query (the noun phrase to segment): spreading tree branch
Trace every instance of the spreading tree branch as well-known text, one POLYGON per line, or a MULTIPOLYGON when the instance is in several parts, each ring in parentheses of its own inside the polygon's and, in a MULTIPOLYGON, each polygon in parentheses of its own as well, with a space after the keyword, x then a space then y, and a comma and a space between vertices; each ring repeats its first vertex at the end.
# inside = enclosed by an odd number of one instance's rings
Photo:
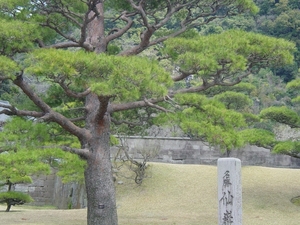
POLYGON ((150 15, 154 16, 154 13, 147 12, 145 8, 147 4, 144 4, 144 1, 139 1, 138 5, 135 4, 133 0, 127 0, 131 5, 134 10, 140 15, 142 21, 141 24, 145 29, 141 36, 141 40, 139 44, 118 54, 120 55, 135 55, 141 53, 145 49, 149 47, 165 41, 170 38, 175 37, 185 32, 186 30, 210 23, 212 21, 218 18, 223 18, 228 16, 232 14, 237 9, 234 7, 228 7, 227 12, 222 15, 215 15, 221 6, 225 6, 233 2, 226 2, 217 0, 209 4, 201 1, 184 1, 180 4, 179 2, 171 4, 171 1, 166 1, 165 8, 159 10, 166 10, 166 13, 163 18, 155 19, 155 23, 150 24, 148 17, 150 15), (155 39, 150 41, 151 38, 156 31, 166 25, 173 17, 177 12, 184 9, 188 10, 186 17, 182 19, 180 28, 175 30, 171 33, 155 39), (197 9, 200 11, 197 13, 192 13, 192 9, 197 9))
POLYGON ((60 146, 59 149, 60 147, 63 151, 70 152, 76 154, 85 159, 87 159, 89 157, 90 153, 88 149, 81 149, 73 148, 66 146, 60 146))
POLYGON ((68 152, 76 154, 81 157, 81 158, 86 159, 89 157, 90 153, 88 149, 82 149, 74 148, 67 146, 44 146, 41 148, 46 149, 56 149, 58 148, 66 152, 68 152))
MULTIPOLYGON (((8 108, 8 106, 6 109, 0 110, 0 114, 4 114, 10 116, 15 116, 13 115, 20 116, 25 116, 37 118, 42 118, 45 114, 41 112, 32 111, 20 110, 15 109, 17 108, 12 107, 8 108)), ((3 107, 4 109, 4 106, 0 104, 0 107, 3 107)))
POLYGON ((32 89, 23 79, 22 75, 20 75, 12 82, 16 85, 26 94, 37 107, 41 109, 41 110, 43 115, 38 117, 43 120, 44 119, 48 121, 52 121, 57 123, 58 124, 63 128, 80 139, 84 138, 87 134, 88 136, 87 130, 84 129, 77 126, 73 123, 67 118, 60 114, 52 110, 51 107, 46 104, 32 89))
POLYGON ((187 72, 182 70, 183 69, 179 69, 180 74, 176 76, 173 76, 172 79, 174 82, 180 81, 185 79, 186 78, 191 75, 193 75, 197 73, 196 71, 191 71, 187 72))
POLYGON ((129 18, 126 14, 126 12, 125 12, 121 14, 120 18, 127 23, 122 29, 113 29, 113 32, 109 32, 109 34, 106 38, 107 42, 109 42, 117 38, 122 36, 125 33, 131 28, 133 24, 133 20, 129 18))
POLYGON ((130 109, 139 108, 150 106, 158 109, 163 111, 167 110, 158 106, 154 104, 161 102, 162 102, 166 100, 166 98, 171 98, 175 96, 176 94, 191 93, 197 93, 202 92, 212 87, 217 85, 222 86, 233 86, 241 82, 243 78, 244 78, 251 74, 251 73, 250 69, 243 74, 236 78, 232 81, 228 82, 224 82, 224 80, 220 80, 216 79, 209 81, 203 80, 203 81, 202 85, 197 86, 188 88, 180 89, 176 91, 170 91, 167 96, 168 97, 162 97, 154 99, 147 99, 147 100, 131 102, 127 103, 113 104, 111 107, 111 112, 115 112, 122 111, 130 109))
POLYGON ((59 84, 63 89, 65 92, 67 96, 77 98, 83 98, 87 96, 87 95, 91 93, 91 92, 90 88, 89 88, 84 91, 80 93, 76 93, 69 89, 68 85, 67 85, 62 81, 60 82, 59 83, 59 84))
POLYGON ((158 105, 151 103, 149 100, 145 99, 144 98, 144 103, 145 101, 146 105, 159 110, 165 112, 173 112, 171 111, 166 109, 158 105))

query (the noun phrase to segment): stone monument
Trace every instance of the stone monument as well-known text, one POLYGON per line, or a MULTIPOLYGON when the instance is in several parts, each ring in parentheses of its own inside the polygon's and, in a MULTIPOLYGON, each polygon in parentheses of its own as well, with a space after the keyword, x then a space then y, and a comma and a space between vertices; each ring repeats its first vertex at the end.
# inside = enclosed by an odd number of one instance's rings
POLYGON ((241 160, 234 158, 219 158, 218 161, 218 202, 219 206, 218 217, 218 225, 242 225, 242 199, 241 176, 241 160))

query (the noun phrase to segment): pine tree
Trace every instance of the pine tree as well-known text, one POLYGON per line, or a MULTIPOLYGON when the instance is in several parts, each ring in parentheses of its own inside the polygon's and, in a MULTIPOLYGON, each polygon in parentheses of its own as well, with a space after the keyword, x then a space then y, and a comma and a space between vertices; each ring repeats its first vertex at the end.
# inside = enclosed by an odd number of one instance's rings
POLYGON ((118 223, 114 184, 111 171, 110 150, 111 123, 133 126, 136 121, 129 121, 130 118, 150 108, 157 113, 170 111, 165 105, 177 94, 201 92, 217 85, 235 85, 256 69, 272 63, 286 64, 291 62, 294 45, 284 41, 236 31, 219 36, 197 37, 193 39, 171 39, 195 28, 200 29, 202 25, 207 24, 215 19, 247 12, 256 13, 258 10, 252 0, 221 1, 201 0, 194 1, 176 0, 157 0, 153 1, 137 0, 112 0, 108 1, 98 0, 55 0, 43 1, 15 0, 13 1, 0 1, 1 22, 0 27, 1 52, 0 61, 0 80, 9 80, 16 86, 35 104, 35 110, 24 107, 5 106, 1 113, 26 117, 36 118, 35 122, 41 122, 60 125, 61 129, 77 138, 79 146, 69 146, 62 142, 56 143, 56 148, 76 154, 87 162, 84 174, 88 200, 88 225, 114 225, 118 223), (169 46, 168 53, 180 66, 179 75, 173 76, 160 66, 157 60, 136 56, 153 46, 162 47, 165 40, 171 40, 165 46, 169 46), (29 75, 37 78, 63 94, 58 98, 45 97, 35 91, 26 79, 29 75), (195 87, 174 89, 174 85, 190 75, 195 75, 200 81, 195 87), (139 38, 133 39, 131 45, 123 45, 122 37, 136 32, 137 28, 141 31, 139 38), (118 44, 115 53, 119 51, 118 55, 107 54, 114 44, 118 44))
POLYGON ((49 172, 49 166, 44 164, 40 162, 40 157, 36 157, 39 155, 35 151, 21 150, 17 152, 9 151, 11 152, 6 151, 0 155, 0 186, 7 186, 7 192, 0 192, 0 203, 6 203, 7 207, 6 212, 10 212, 11 206, 18 205, 22 205, 22 204, 31 202, 34 200, 28 194, 14 191, 13 187, 18 184, 25 184, 32 183, 31 175, 41 173, 45 173, 49 172))

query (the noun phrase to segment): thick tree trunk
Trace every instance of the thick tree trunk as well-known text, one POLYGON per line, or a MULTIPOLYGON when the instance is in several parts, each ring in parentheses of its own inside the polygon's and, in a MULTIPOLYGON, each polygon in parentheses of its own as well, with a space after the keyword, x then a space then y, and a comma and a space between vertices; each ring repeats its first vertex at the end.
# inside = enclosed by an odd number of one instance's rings
MULTIPOLYGON (((88 166, 85 172, 86 192, 87 190, 88 212, 87 216, 88 218, 88 225, 118 225, 115 195, 115 189, 111 170, 111 166, 109 148, 108 143, 102 142, 104 143, 98 143, 98 146, 91 146, 93 152, 91 156, 87 162, 88 166)), ((98 140, 104 139, 102 137, 98 140)), ((99 142, 101 141, 94 141, 99 142)))
POLYGON ((85 171, 85 178, 88 206, 88 225, 117 225, 118 223, 115 194, 115 188, 112 173, 112 167, 110 157, 110 118, 107 112, 108 100, 100 101, 98 96, 91 94, 87 98, 86 102, 87 116, 87 128, 91 134, 90 138, 84 144, 89 148, 90 154, 87 160, 88 165, 85 171))
MULTIPOLYGON (((118 225, 115 192, 115 188, 112 173, 112 165, 110 159, 110 116, 108 112, 109 97, 98 96, 94 94, 89 94, 86 99, 86 129, 90 132, 90 137, 82 142, 84 148, 88 148, 90 153, 87 159, 87 167, 85 171, 85 178, 88 206, 88 212, 87 217, 88 225, 118 225)), ((105 37, 104 20, 104 1, 99 0, 96 4, 94 9, 90 12, 88 16, 91 21, 88 23, 86 41, 94 47, 94 52, 98 54, 105 52, 107 45, 107 41, 105 37)))
POLYGON ((87 34, 86 41, 91 45, 94 47, 94 52, 98 54, 101 53, 106 52, 107 45, 107 41, 105 37, 104 16, 104 10, 103 3, 101 0, 96 6, 94 11, 92 11, 89 15, 89 19, 94 18, 91 22, 89 22, 87 30, 87 34), (97 15, 95 18, 95 11, 97 11, 97 15))

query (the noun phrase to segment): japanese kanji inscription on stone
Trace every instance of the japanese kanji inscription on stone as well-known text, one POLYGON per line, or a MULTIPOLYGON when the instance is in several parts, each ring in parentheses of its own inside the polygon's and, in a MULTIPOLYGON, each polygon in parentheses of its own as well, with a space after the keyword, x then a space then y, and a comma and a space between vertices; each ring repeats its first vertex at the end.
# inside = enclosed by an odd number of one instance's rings
POLYGON ((242 201, 241 178, 241 160, 234 158, 222 158, 218 160, 218 192, 219 210, 218 215, 219 221, 218 225, 242 225, 242 201))

